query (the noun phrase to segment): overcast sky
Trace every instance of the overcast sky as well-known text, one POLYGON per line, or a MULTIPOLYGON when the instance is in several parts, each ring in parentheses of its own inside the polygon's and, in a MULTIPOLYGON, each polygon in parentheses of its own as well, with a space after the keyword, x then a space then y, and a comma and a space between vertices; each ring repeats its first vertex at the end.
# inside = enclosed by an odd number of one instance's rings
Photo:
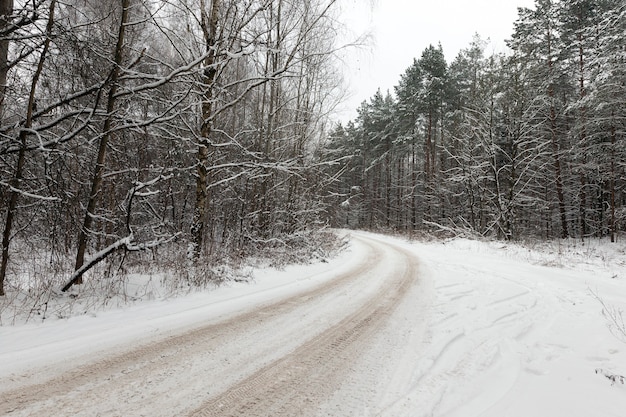
POLYGON ((505 50, 504 40, 510 37, 517 14, 517 7, 533 7, 535 0, 342 0, 342 19, 353 36, 368 32, 372 35, 370 46, 357 50, 352 50, 345 60, 345 76, 352 93, 338 119, 345 121, 356 117, 356 109, 363 100, 368 100, 380 86, 383 92, 390 90, 398 83, 400 76, 411 64, 414 58, 419 58, 423 50, 431 44, 436 45, 441 42, 447 61, 451 62, 460 50, 469 46, 474 33, 478 33, 483 39, 490 38, 492 43, 486 52, 505 50))

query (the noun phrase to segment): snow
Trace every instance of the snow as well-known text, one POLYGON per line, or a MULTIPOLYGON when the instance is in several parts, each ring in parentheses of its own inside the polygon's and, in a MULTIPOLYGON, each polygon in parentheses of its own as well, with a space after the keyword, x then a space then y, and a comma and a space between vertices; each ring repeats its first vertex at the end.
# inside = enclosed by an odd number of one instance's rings
POLYGON ((417 243, 409 246, 418 254, 424 265, 423 273, 435 286, 434 298, 428 321, 429 325, 420 359, 413 364, 412 382, 381 415, 392 416, 416 415, 467 416, 623 416, 626 408, 626 387, 611 382, 595 370, 599 369, 610 374, 626 375, 626 344, 610 333, 600 305, 591 292, 617 308, 626 309, 626 269, 623 262, 623 245, 590 247, 584 246, 561 248, 547 247, 536 250, 499 243, 484 243, 460 239, 441 243, 417 243))
MULTIPOLYGON (((367 252, 363 239, 398 247, 415 255, 420 262, 418 283, 390 318, 387 328, 372 337, 370 348, 354 361, 352 372, 319 409, 329 415, 486 417, 547 416, 625 416, 626 386, 607 377, 626 375, 626 340, 611 332, 599 298, 609 307, 626 311, 626 246, 621 243, 566 241, 527 245, 457 239, 444 241, 418 242, 354 231, 355 238, 349 250, 329 262, 305 266, 291 266, 282 270, 256 269, 251 283, 234 283, 181 297, 146 301, 128 307, 58 320, 0 327, 0 392, 31 383, 20 376, 42 366, 61 371, 123 346, 131 346, 230 318, 323 284, 352 269, 367 252)), ((356 293, 324 298, 327 305, 319 310, 336 311, 337 302, 347 311, 360 296, 356 293)), ((316 333, 337 319, 314 317, 306 326, 316 333)), ((375 292, 380 284, 373 281, 370 285, 350 287, 352 292, 375 292)), ((284 326, 302 326, 303 316, 294 315, 284 326)), ((391 270, 397 259, 389 255, 385 261, 391 270)), ((246 348, 255 349, 253 340, 246 348)))
POLYGON ((48 320, 44 323, 29 323, 17 326, 0 326, 0 377, 32 367, 42 366, 52 362, 61 362, 68 357, 73 357, 74 365, 81 362, 80 355, 89 352, 84 362, 93 356, 93 352, 106 352, 116 347, 161 338, 174 331, 179 332, 207 324, 212 321, 217 322, 249 310, 253 310, 264 304, 305 290, 335 277, 335 273, 350 269, 358 259, 358 253, 345 252, 330 262, 311 265, 293 265, 280 270, 270 268, 255 270, 253 282, 233 282, 215 289, 179 297, 163 298, 123 308, 77 316, 62 320, 48 320))

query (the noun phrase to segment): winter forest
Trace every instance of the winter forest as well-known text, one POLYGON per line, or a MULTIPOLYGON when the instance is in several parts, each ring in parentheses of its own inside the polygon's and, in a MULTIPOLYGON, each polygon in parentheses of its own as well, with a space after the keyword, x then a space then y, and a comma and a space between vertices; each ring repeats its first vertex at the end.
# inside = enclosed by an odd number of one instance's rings
POLYGON ((327 156, 349 155, 348 162, 333 185, 334 201, 330 206, 337 226, 412 231, 420 230, 463 231, 470 234, 508 239, 534 238, 607 237, 614 241, 618 232, 623 229, 625 195, 626 69, 626 9, 623 1, 537 0, 534 9, 521 9, 508 44, 510 54, 485 56, 483 41, 478 37, 450 63, 445 62, 442 46, 432 46, 423 51, 401 77, 392 94, 379 92, 359 108, 356 120, 333 130, 325 150, 327 156))
POLYGON ((452 62, 446 62, 441 45, 426 48, 401 77, 393 91, 378 93, 360 106, 356 120, 338 125, 333 113, 344 92, 336 55, 346 46, 339 42, 338 0, 123 0, 112 2, 89 0, 0 0, 0 217, 2 236, 0 295, 30 288, 68 289, 91 278, 149 266, 170 272, 171 286, 202 285, 221 278, 214 266, 251 257, 288 256, 287 262, 329 246, 328 226, 411 233, 460 233, 504 239, 605 237, 614 242, 626 225, 626 145, 626 6, 622 0, 537 0, 534 9, 520 9, 505 54, 486 55, 484 41, 477 36, 452 62))

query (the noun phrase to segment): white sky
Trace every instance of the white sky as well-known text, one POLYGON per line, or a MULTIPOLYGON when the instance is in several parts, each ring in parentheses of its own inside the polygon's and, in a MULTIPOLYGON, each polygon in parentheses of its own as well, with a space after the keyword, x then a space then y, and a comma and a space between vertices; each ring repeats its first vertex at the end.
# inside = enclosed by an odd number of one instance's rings
POLYGON ((491 39, 492 43, 487 52, 505 50, 504 40, 510 37, 517 14, 517 7, 533 7, 535 0, 432 0, 428 1, 408 0, 342 0, 342 19, 353 36, 371 32, 372 38, 369 46, 358 50, 352 50, 346 58, 345 78, 350 87, 351 95, 342 108, 338 118, 345 121, 356 117, 356 109, 362 101, 369 99, 380 86, 383 93, 387 90, 393 92, 393 88, 398 82, 402 73, 411 65, 413 58, 419 58, 423 50, 431 44, 436 45, 441 42, 447 61, 451 62, 460 50, 469 46, 474 33, 478 33, 483 39, 491 39))

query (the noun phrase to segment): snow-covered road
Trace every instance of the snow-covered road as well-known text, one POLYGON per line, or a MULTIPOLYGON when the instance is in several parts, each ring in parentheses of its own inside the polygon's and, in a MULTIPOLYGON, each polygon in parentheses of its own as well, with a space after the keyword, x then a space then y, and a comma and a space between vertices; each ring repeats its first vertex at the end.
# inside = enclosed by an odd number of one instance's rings
MULTIPOLYGON (((0 414, 74 416, 78 415, 169 416, 195 415, 218 416, 280 416, 313 415, 325 408, 330 415, 347 415, 363 407, 375 408, 378 381, 394 361, 390 354, 401 347, 397 334, 383 344, 374 344, 391 324, 397 307, 408 301, 419 302, 417 263, 414 255, 405 250, 367 238, 358 238, 353 249, 359 257, 349 260, 348 264, 309 278, 306 284, 292 289, 293 283, 264 290, 264 296, 255 293, 236 298, 236 304, 247 307, 231 312, 216 308, 212 317, 209 307, 194 307, 197 316, 205 316, 205 322, 190 322, 189 310, 178 312, 184 332, 171 328, 171 316, 167 317, 170 328, 144 340, 132 337, 120 322, 125 337, 97 353, 87 352, 93 331, 84 326, 85 334, 75 336, 74 344, 85 347, 82 352, 68 352, 51 358, 48 349, 64 340, 53 340, 38 347, 22 346, 31 350, 34 362, 38 361, 37 352, 48 356, 52 363, 30 368, 28 353, 20 355, 18 342, 13 352, 2 352, 1 362, 11 361, 11 353, 22 363, 8 376, 3 373, 0 414)), ((153 318, 145 324, 153 327, 162 320, 153 318)))
POLYGON ((626 308, 626 278, 624 265, 599 266, 588 261, 568 268, 540 266, 526 255, 502 245, 459 240, 445 243, 415 243, 364 233, 353 233, 351 250, 329 263, 292 268, 258 277, 253 284, 235 284, 204 294, 163 301, 38 325, 0 327, 0 416, 371 416, 397 417, 442 416, 569 416, 622 416, 626 406, 626 386, 613 384, 602 374, 623 375, 626 370, 626 345, 608 331, 599 302, 590 294, 590 287, 611 306, 626 308))

